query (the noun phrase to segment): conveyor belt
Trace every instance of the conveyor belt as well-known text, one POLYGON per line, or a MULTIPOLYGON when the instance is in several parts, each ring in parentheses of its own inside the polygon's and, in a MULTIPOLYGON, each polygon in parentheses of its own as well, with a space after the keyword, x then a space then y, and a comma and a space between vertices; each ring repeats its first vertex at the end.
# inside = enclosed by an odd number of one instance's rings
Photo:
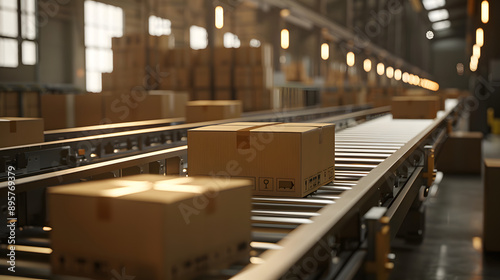
MULTIPOLYGON (((355 205, 362 208, 364 201, 372 198, 372 188, 368 188, 379 181, 391 179, 379 173, 382 169, 388 174, 396 173, 392 169, 396 168, 391 159, 398 158, 418 149, 425 137, 442 125, 448 114, 457 105, 449 102, 447 113, 441 112, 438 120, 394 120, 388 115, 339 131, 336 135, 336 173, 334 182, 322 187, 316 192, 304 198, 289 198, 257 196, 253 197, 251 259, 251 263, 258 265, 241 273, 244 264, 236 264, 228 269, 206 275, 203 279, 225 279, 235 276, 239 279, 275 279, 284 275, 290 268, 296 255, 306 255, 308 250, 314 247, 332 222, 329 218, 329 213, 335 212, 331 219, 339 219, 339 224, 346 224, 343 214, 350 213, 355 205), (303 235, 315 226, 315 232, 320 238, 307 238, 303 235), (360 201, 353 201, 358 198, 359 193, 363 193, 360 201), (284 262, 275 262, 281 257, 284 262), (331 209, 341 209, 336 212, 331 209), (301 242, 295 243, 299 238, 301 242), (290 254, 291 249, 294 253, 290 254)), ((48 258, 47 253, 31 253, 36 255, 37 262, 29 264, 26 268, 19 267, 20 275, 47 278, 48 258)), ((329 246, 339 245, 336 251, 340 268, 353 251, 360 246, 359 235, 357 240, 340 244, 338 240, 328 241, 329 246)), ((48 247, 48 237, 46 232, 27 228, 25 231, 28 237, 30 230, 35 231, 43 241, 36 244, 48 247)), ((378 203, 388 204, 392 198, 384 197, 378 203)), ((408 175, 402 179, 409 180, 408 175)))

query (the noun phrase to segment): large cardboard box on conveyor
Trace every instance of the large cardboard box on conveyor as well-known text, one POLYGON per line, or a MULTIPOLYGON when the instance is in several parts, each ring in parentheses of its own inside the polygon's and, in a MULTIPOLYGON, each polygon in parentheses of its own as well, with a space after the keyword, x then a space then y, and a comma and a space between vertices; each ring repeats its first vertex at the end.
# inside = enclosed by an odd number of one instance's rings
POLYGON ((186 110, 186 122, 189 123, 217 120, 237 118, 241 117, 242 109, 242 102, 239 100, 199 100, 197 101, 191 101, 187 103, 186 110))
POLYGON ((203 175, 242 178, 251 179, 254 183, 254 194, 258 195, 275 196, 302 197, 313 192, 326 183, 333 181, 334 177, 334 124, 310 123, 237 122, 188 130, 188 175, 193 176, 203 175))
POLYGON ((224 267, 236 261, 248 261, 251 235, 251 186, 248 180, 222 180, 206 177, 168 177, 157 175, 139 175, 127 177, 55 187, 48 189, 48 201, 51 230, 51 259, 52 273, 58 275, 72 275, 100 279, 112 279, 115 273, 122 275, 123 268, 127 274, 138 279, 190 279, 211 269, 224 267))
POLYGON ((40 143, 44 142, 44 124, 43 119, 39 118, 30 118, 8 117, 2 117, 0 120, 0 148, 23 145, 31 144, 40 143))
POLYGON ((398 96, 392 98, 391 107, 391 112, 394 119, 432 119, 436 118, 438 112, 440 107, 440 100, 438 96, 398 96))

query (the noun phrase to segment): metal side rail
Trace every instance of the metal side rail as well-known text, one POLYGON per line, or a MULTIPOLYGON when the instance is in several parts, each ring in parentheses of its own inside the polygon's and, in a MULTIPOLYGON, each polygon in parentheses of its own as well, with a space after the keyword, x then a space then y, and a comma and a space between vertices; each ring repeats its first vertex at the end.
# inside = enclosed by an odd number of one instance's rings
MULTIPOLYGON (((330 115, 340 115, 348 109, 357 107, 346 107, 341 110, 337 108, 323 108, 291 113, 287 112, 261 116, 257 115, 250 117, 179 125, 144 129, 75 138, 36 144, 12 147, 0 149, 0 180, 5 180, 7 176, 6 168, 10 166, 14 167, 18 178, 91 164, 162 149, 185 145, 187 141, 187 131, 193 128, 236 121, 261 121, 294 122, 305 121, 330 115)), ((366 115, 379 115, 389 112, 387 107, 359 111, 359 118, 366 118, 366 115)), ((351 117, 339 120, 339 127, 344 123, 352 122, 357 117, 351 117)))

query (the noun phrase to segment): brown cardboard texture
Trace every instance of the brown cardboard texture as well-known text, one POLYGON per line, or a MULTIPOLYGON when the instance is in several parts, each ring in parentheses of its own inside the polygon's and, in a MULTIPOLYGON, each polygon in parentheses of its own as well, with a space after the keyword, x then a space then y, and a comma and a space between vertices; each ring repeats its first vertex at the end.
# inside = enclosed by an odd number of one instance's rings
POLYGON ((482 156, 482 144, 483 134, 480 132, 452 132, 445 141, 437 155, 436 165, 439 171, 446 173, 450 173, 461 174, 465 173, 472 174, 481 174, 482 156))
POLYGON ((237 122, 199 128, 188 131, 188 172, 190 176, 206 175, 215 176, 227 176, 250 179, 255 183, 253 191, 255 195, 300 197, 308 195, 327 183, 334 180, 334 124, 310 123, 277 123, 255 122, 237 122))
POLYGON ((391 112, 394 119, 435 119, 439 110, 439 96, 399 96, 392 98, 391 107, 391 112))
POLYGON ((78 127, 85 126, 98 125, 102 123, 104 117, 103 102, 101 94, 84 94, 80 95, 75 95, 75 126, 78 127))
POLYGON ((71 275, 87 277, 94 279, 111 279, 110 272, 114 270, 121 274, 121 267, 125 267, 128 275, 132 275, 139 279, 185 279, 192 278, 205 272, 207 268, 220 268, 240 259, 248 261, 251 232, 251 186, 248 180, 218 180, 217 178, 169 177, 158 175, 139 175, 121 178, 53 187, 48 190, 48 201, 51 230, 51 246, 53 250, 51 257, 52 273, 60 275, 71 275))
POLYGON ((39 118, 29 118, 7 117, 2 117, 0 120, 0 148, 8 147, 13 146, 25 145, 44 142, 44 124, 43 119, 39 118))
POLYGON ((227 119, 237 118, 241 117, 242 109, 242 104, 240 100, 199 100, 197 101, 191 101, 187 103, 186 110, 186 122, 188 123, 208 121, 227 119))

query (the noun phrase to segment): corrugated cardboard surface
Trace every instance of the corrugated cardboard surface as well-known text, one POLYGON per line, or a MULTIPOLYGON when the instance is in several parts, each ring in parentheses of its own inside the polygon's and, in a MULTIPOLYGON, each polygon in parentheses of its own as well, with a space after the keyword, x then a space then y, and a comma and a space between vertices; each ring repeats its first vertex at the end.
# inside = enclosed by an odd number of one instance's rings
POLYGON ((242 109, 242 105, 241 101, 237 100, 201 100, 197 101, 191 101, 187 103, 186 110, 186 122, 189 123, 207 121, 226 119, 237 118, 241 117, 242 109))
POLYGON ((454 173, 463 174, 461 173, 477 174, 481 174, 482 154, 482 144, 483 134, 479 132, 452 132, 444 143, 437 157, 436 165, 438 170, 447 173, 454 173))
POLYGON ((104 117, 103 110, 102 94, 83 94, 81 95, 75 95, 75 127, 83 126, 100 125, 104 117))
POLYGON ((43 119, 39 118, 29 118, 7 117, 2 117, 0 120, 0 148, 38 143, 44 142, 44 123, 43 119))
POLYGON ((18 117, 20 112, 19 111, 19 106, 18 93, 16 92, 0 92, 0 116, 11 117, 18 117))
POLYGON ((250 236, 251 194, 250 182, 243 180, 220 180, 216 178, 194 178, 166 177, 158 175, 139 175, 122 178, 63 186, 49 189, 48 199, 50 215, 52 252, 51 257, 52 270, 54 274, 78 275, 98 279, 111 279, 110 271, 115 270, 121 273, 121 267, 126 267, 127 275, 132 275, 139 279, 172 279, 175 270, 177 279, 188 279, 205 272, 207 267, 211 268, 224 266, 239 259, 248 260, 250 236), (95 263, 101 264, 101 271, 95 269, 95 263))
POLYGON ((74 120, 74 109, 73 105, 74 99, 74 95, 58 94, 45 94, 41 96, 41 115, 44 120, 46 130, 60 129, 65 128, 73 127, 74 123, 71 121, 74 120))
POLYGON ((400 96, 392 98, 391 107, 391 112, 394 119, 435 119, 439 110, 439 97, 435 96, 400 96))
POLYGON ((484 250, 488 252, 500 252, 500 221, 499 217, 500 209, 500 203, 498 203, 500 196, 500 159, 485 159, 484 162, 485 171, 484 176, 484 212, 483 235, 483 242, 484 250))
POLYGON ((229 176, 239 178, 247 178, 255 181, 254 194, 261 195, 302 197, 314 191, 318 188, 334 179, 334 124, 295 123, 282 123, 241 122, 197 128, 188 131, 188 172, 190 176, 204 175, 217 176, 229 176))

